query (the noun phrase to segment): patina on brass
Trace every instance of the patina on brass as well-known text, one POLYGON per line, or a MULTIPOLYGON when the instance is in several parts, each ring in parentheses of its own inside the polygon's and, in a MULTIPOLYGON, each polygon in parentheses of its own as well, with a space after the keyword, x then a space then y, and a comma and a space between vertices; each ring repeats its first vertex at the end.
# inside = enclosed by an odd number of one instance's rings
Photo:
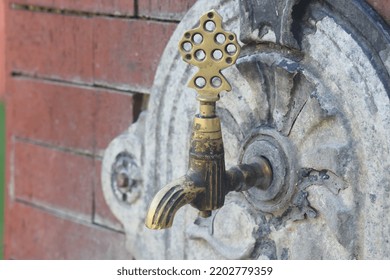
POLYGON ((225 172, 224 150, 220 120, 216 114, 216 103, 219 99, 219 93, 224 90, 230 92, 231 86, 222 74, 221 70, 234 64, 240 52, 240 47, 234 33, 223 30, 221 17, 214 9, 200 17, 200 23, 198 27, 185 33, 179 44, 179 49, 184 61, 198 67, 200 69, 190 81, 188 86, 195 89, 198 93, 197 99, 200 103, 199 113, 194 118, 190 143, 189 158, 189 168, 186 175, 172 182, 160 190, 151 202, 145 223, 148 228, 155 229, 169 228, 172 224, 175 214, 178 209, 186 204, 190 204, 199 210, 201 217, 209 217, 212 210, 221 208, 224 204, 226 194, 230 191, 243 191, 255 186, 262 189, 267 189, 272 181, 272 169, 268 160, 262 157, 254 157, 251 163, 239 165, 225 172))

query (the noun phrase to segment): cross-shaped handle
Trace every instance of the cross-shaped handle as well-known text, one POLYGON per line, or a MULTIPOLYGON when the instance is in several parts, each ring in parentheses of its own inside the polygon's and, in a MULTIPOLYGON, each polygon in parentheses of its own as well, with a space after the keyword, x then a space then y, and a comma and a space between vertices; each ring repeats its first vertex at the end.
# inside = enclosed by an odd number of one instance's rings
POLYGON ((200 17, 200 23, 198 27, 194 29, 186 31, 179 43, 179 49, 184 61, 199 68, 199 70, 189 82, 188 86, 198 91, 198 100, 206 102, 216 102, 219 98, 219 93, 224 90, 228 91, 232 90, 230 84, 222 74, 221 70, 230 66, 235 63, 240 52, 240 46, 234 33, 226 31, 222 28, 222 18, 214 9, 200 17))

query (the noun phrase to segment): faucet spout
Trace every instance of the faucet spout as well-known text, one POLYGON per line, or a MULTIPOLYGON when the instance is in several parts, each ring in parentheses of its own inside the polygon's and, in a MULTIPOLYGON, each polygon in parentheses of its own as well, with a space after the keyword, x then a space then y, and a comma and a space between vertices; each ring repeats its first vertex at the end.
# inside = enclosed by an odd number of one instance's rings
POLYGON ((145 223, 146 226, 151 229, 163 229, 171 227, 176 213, 184 205, 192 203, 198 196, 206 190, 204 188, 196 186, 193 180, 189 176, 185 175, 163 187, 155 196, 150 204, 145 223))

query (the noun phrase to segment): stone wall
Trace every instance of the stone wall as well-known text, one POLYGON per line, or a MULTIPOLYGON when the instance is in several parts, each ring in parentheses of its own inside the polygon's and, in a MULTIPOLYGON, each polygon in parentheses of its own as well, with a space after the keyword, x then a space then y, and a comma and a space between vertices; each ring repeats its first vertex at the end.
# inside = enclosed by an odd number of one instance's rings
MULTIPOLYGON (((5 257, 11 259, 103 259, 132 258, 131 253, 127 252, 124 245, 125 238, 121 224, 114 218, 103 199, 100 180, 102 153, 109 142, 136 119, 150 91, 160 56, 173 31, 182 17, 195 0, 135 1, 123 0, 104 1, 100 0, 74 1, 48 0, 5 0, 4 5, 6 28, 0 35, 6 38, 6 66, 4 74, 0 66, 0 100, 4 92, 7 105, 7 173, 5 257), (1 80, 5 76, 5 90, 1 92, 1 80)), ((386 20, 390 21, 390 0, 368 0, 386 20)), ((0 47, 0 64, 4 53, 0 47)))
POLYGON ((93 1, 12 0, 5 3, 7 48, 6 87, 8 136, 7 159, 7 201, 6 214, 5 257, 11 259, 99 259, 132 258, 131 254, 124 249, 124 236, 121 224, 113 217, 102 196, 100 180, 100 169, 103 150, 116 135, 125 129, 137 118, 143 99, 149 92, 162 51, 181 17, 194 1, 93 1))

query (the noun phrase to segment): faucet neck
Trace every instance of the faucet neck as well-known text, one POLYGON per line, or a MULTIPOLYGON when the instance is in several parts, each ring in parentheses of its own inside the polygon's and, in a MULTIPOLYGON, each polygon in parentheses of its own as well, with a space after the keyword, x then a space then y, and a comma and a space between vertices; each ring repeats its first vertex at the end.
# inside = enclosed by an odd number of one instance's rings
POLYGON ((212 102, 200 101, 200 108, 199 117, 202 118, 215 118, 216 116, 216 102, 212 102))

